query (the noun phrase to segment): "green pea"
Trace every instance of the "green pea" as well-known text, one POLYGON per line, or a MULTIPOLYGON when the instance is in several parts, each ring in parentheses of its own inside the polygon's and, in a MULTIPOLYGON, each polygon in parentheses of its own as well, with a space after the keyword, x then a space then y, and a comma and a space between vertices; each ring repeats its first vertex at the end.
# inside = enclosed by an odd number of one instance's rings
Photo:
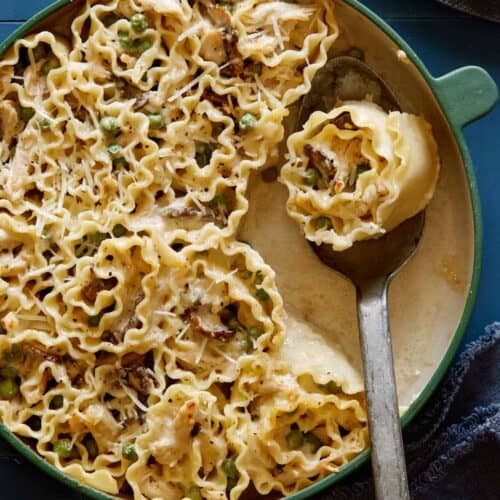
POLYGON ((255 343, 258 339, 263 333, 262 329, 259 327, 254 326, 247 329, 246 333, 246 337, 244 341, 246 349, 246 353, 247 351, 249 353, 255 349, 255 343))
POLYGON ((89 243, 97 247, 105 240, 109 238, 109 234, 99 232, 95 232, 88 235, 88 239, 89 243))
POLYGON ((287 446, 292 449, 297 449, 303 446, 304 438, 303 433, 296 429, 292 429, 286 436, 285 438, 287 443, 287 446))
POLYGON ((129 164, 125 157, 121 156, 113 160, 113 167, 117 168, 121 167, 128 168, 129 164))
POLYGON ((363 173, 371 170, 371 168, 369 164, 358 164, 356 168, 355 180, 354 183, 355 184, 359 176, 363 173))
POLYGON ((35 61, 39 61, 45 58, 47 54, 46 47, 42 44, 36 46, 33 50, 33 54, 35 61))
POLYGON ((322 442, 321 441, 315 434, 311 433, 307 433, 304 437, 304 444, 311 452, 312 453, 316 453, 318 449, 322 446, 322 442))
POLYGON ((122 448, 122 456, 127 460, 131 461, 135 461, 139 458, 134 445, 130 443, 125 443, 122 448))
POLYGON ((214 140, 216 140, 221 134, 224 130, 225 129, 225 125, 223 123, 217 122, 213 122, 212 125, 212 130, 211 135, 214 140))
POLYGON ((256 284, 260 284, 263 282, 264 278, 264 276, 261 270, 257 270, 255 276, 255 282, 256 284))
POLYGON ((138 52, 142 54, 143 53, 150 49, 153 45, 153 43, 151 39, 146 37, 147 38, 143 38, 134 40, 133 45, 133 49, 138 52))
POLYGON ((258 288, 256 291, 256 297, 261 301, 266 301, 270 299, 270 297, 266 290, 262 288, 258 288))
POLYGON ((53 397, 50 403, 49 408, 54 410, 62 408, 64 404, 64 397, 61 395, 57 395, 53 397))
POLYGON ((228 201, 225 195, 221 194, 222 195, 216 195, 213 199, 209 201, 208 205, 210 209, 226 212, 228 211, 228 201))
POLYGON ((165 125, 165 120, 162 114, 151 114, 149 115, 148 116, 150 129, 155 130, 162 129, 165 125))
POLYGON ((234 5, 232 3, 223 1, 224 2, 220 2, 219 5, 227 10, 231 13, 232 13, 234 9, 234 5))
POLYGON ((51 129, 51 122, 49 119, 45 118, 42 118, 38 120, 38 122, 39 126, 42 131, 45 132, 51 129))
POLYGON ((252 326, 247 329, 247 333, 250 338, 254 340, 256 340, 263 334, 263 330, 260 327, 256 326, 252 326))
POLYGON ((103 117, 100 122, 100 127, 103 133, 104 133, 111 136, 115 136, 119 133, 119 128, 118 123, 115 117, 108 117, 103 117))
POLYGON ((7 378, 0 381, 0 399, 9 400, 13 399, 19 392, 19 385, 15 379, 7 378))
POLYGON ((117 22, 120 18, 121 17, 114 13, 110 13, 105 16, 103 20, 103 24, 107 27, 108 27, 117 22))
POLYGON ((85 244, 80 244, 75 247, 75 256, 78 258, 82 257, 87 254, 89 250, 89 246, 85 244))
POLYGON ((341 387, 335 382, 333 380, 331 381, 330 381, 326 384, 324 386, 325 389, 328 393, 335 394, 339 393, 341 391, 341 387))
POLYGON ((121 153, 122 149, 120 145, 116 144, 112 144, 108 146, 107 151, 110 155, 111 157, 115 157, 119 155, 121 153))
POLYGON ((95 458, 99 455, 99 451, 97 443, 94 438, 91 434, 89 434, 84 438, 83 443, 84 445, 90 458, 94 459, 95 458))
POLYGON ((320 217, 316 220, 315 224, 317 230, 326 230, 331 228, 332 226, 331 220, 327 217, 320 217))
POLYGON ((125 50, 129 50, 133 47, 134 41, 131 37, 129 33, 125 31, 121 31, 119 32, 118 33, 118 40, 121 47, 125 50))
POLYGON ((27 122, 35 115, 35 111, 33 108, 27 107, 21 107, 20 110, 20 117, 22 121, 27 122))
POLYGON ((70 457, 72 453, 72 446, 71 441, 72 440, 64 438, 66 439, 61 439, 57 441, 53 444, 53 450, 60 458, 64 458, 65 459, 70 458, 70 457))
POLYGON ((250 113, 246 113, 240 118, 239 122, 239 126, 240 130, 244 131, 249 129, 255 126, 257 122, 257 121, 256 117, 252 114, 250 113))
POLYGON ((58 59, 54 57, 52 57, 46 61, 42 66, 42 72, 44 75, 48 75, 51 71, 60 67, 60 63, 58 59))
POLYGON ((113 236, 118 237, 116 238, 122 237, 127 233, 127 229, 122 224, 118 224, 113 227, 112 232, 113 236))
POLYGON ((9 366, 5 366, 5 367, 0 368, 0 376, 7 379, 7 378, 11 378, 13 379, 19 376, 19 373, 17 369, 13 367, 9 366))
POLYGON ((20 360, 22 353, 20 346, 16 344, 16 345, 12 346, 11 350, 7 352, 7 350, 3 351, 3 356, 4 360, 8 363, 14 363, 20 360))
POLYGON ((149 26, 149 24, 148 20, 145 15, 140 13, 135 13, 130 20, 130 22, 131 26, 134 31, 140 33, 144 32, 149 26))
POLYGON ((195 141, 195 159, 199 167, 202 168, 209 164, 213 153, 217 148, 217 144, 213 143, 207 143, 199 141, 195 141))
POLYGON ((228 321, 227 326, 230 330, 238 330, 240 327, 241 326, 237 319, 233 318, 232 318, 228 321))
POLYGON ((222 468, 227 478, 227 489, 230 490, 238 483, 239 473, 235 463, 235 459, 231 457, 227 457, 222 464, 222 468))
POLYGON ((186 490, 185 497, 186 497, 192 500, 203 500, 203 498, 200 491, 200 487, 196 485, 191 485, 187 491, 186 490))
POLYGON ((227 477, 237 477, 238 475, 238 471, 235 463, 235 459, 231 457, 227 457, 224 461, 222 465, 222 468, 227 477))
POLYGON ((88 316, 87 320, 87 324, 92 327, 98 327, 103 316, 103 313, 98 313, 100 314, 88 316))
POLYGON ((247 333, 240 341, 240 347, 243 352, 250 353, 254 350, 255 347, 252 340, 247 333))
POLYGON ((251 271, 247 270, 242 270, 241 272, 241 276, 244 280, 248 280, 248 279, 252 278, 253 274, 251 271))
POLYGON ((278 177, 278 169, 275 167, 270 167, 261 172, 261 178, 263 182, 270 183, 275 181, 278 177))
POLYGON ((318 171, 314 168, 307 168, 303 173, 302 175, 303 181, 306 185, 311 186, 315 186, 317 183, 319 179, 319 175, 318 171))

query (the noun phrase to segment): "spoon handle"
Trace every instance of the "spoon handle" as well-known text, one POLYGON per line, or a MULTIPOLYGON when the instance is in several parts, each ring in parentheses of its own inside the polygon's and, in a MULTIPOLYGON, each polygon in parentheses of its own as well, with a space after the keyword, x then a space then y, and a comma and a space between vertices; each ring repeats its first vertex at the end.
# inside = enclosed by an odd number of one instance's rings
POLYGON ((360 336, 365 376, 365 387, 368 406, 368 416, 371 444, 371 459, 376 496, 377 500, 406 500, 410 498, 408 489, 406 467, 399 416, 388 315, 387 299, 388 279, 380 279, 358 287, 358 299, 357 306, 360 336))

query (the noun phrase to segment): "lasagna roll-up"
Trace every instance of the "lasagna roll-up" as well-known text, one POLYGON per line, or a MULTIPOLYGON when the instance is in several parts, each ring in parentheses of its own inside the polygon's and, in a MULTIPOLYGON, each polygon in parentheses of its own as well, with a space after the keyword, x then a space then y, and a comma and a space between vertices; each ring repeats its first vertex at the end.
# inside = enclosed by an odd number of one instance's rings
POLYGON ((308 240, 332 245, 334 249, 340 251, 349 248, 355 241, 381 236, 426 207, 432 197, 435 189, 440 166, 436 144, 430 126, 422 117, 395 111, 388 113, 374 103, 363 101, 345 103, 326 114, 322 112, 314 112, 300 131, 291 135, 288 140, 289 159, 281 171, 281 180, 289 189, 287 209, 291 217, 300 223, 308 240))

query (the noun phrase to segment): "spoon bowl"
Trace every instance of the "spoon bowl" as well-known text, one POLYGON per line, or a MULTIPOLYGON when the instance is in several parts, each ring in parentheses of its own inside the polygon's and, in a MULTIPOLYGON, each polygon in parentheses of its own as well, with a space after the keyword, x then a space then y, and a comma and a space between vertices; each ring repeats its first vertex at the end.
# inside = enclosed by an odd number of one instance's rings
POLYGON ((315 76, 313 80, 311 90, 303 99, 297 117, 295 128, 299 129, 314 111, 320 111, 327 112, 337 105, 339 101, 362 100, 367 97, 388 112, 401 109, 400 103, 391 89, 361 58, 348 55, 332 57, 315 76))
POLYGON ((334 251, 331 245, 324 244, 320 245, 312 243, 313 250, 323 263, 347 277, 359 288, 362 288, 372 281, 389 278, 396 274, 403 265, 411 258, 417 247, 424 229, 425 219, 425 213, 423 211, 403 222, 391 231, 378 238, 359 241, 348 249, 341 252, 334 251))

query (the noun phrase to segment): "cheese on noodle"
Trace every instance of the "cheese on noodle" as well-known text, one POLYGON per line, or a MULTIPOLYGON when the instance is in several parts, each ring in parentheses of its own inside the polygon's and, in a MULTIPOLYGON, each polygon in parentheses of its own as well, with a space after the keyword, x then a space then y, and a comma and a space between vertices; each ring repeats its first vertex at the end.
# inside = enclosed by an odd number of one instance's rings
POLYGON ((106 493, 144 499, 236 499, 252 484, 260 495, 275 490, 287 495, 337 470, 367 446, 366 418, 362 393, 346 395, 333 379, 317 385, 308 374, 295 375, 279 354, 285 335, 285 312, 273 271, 253 248, 236 240, 236 231, 248 207, 246 192, 250 174, 276 163, 289 106, 309 91, 314 74, 324 63, 338 32, 330 1, 295 2, 248 0, 214 3, 207 0, 89 0, 80 8, 66 35, 42 31, 18 40, 0 61, 0 420, 10 431, 33 444, 38 454, 63 472, 106 493))
POLYGON ((339 251, 350 247, 356 241, 381 235, 422 210, 431 200, 436 186, 440 165, 436 145, 430 126, 422 117, 395 111, 387 113, 375 104, 367 101, 352 101, 335 108, 330 113, 314 112, 304 125, 302 130, 291 135, 288 139, 289 160, 281 172, 281 180, 288 187, 289 193, 287 208, 289 215, 301 225, 306 236, 311 241, 330 244, 339 251))

